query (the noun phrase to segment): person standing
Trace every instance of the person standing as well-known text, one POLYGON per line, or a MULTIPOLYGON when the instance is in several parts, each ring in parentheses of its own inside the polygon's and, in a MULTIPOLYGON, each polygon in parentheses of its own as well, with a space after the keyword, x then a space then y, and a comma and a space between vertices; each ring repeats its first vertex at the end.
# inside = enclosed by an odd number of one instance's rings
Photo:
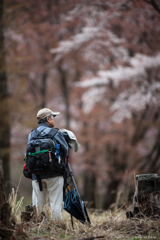
MULTIPOLYGON (((42 212, 42 210, 45 200, 45 195, 48 194, 49 201, 51 208, 51 220, 56 220, 54 219, 62 220, 63 200, 63 191, 64 179, 62 173, 53 171, 52 170, 46 174, 45 173, 40 175, 40 180, 43 190, 42 192, 40 189, 40 185, 38 180, 38 176, 34 174, 32 174, 32 183, 33 191, 32 204, 37 206, 36 207, 38 212, 42 212)), ((29 145, 34 138, 35 138, 35 134, 37 134, 45 139, 45 137, 50 136, 51 140, 56 144, 60 144, 59 158, 62 163, 66 160, 64 159, 68 157, 68 145, 61 131, 57 129, 53 128, 55 127, 55 117, 61 113, 57 112, 54 112, 51 110, 47 108, 42 108, 44 109, 39 110, 37 114, 38 124, 39 124, 37 128, 30 133, 28 137, 28 143, 29 145), (50 130, 52 129, 53 131, 50 130)))

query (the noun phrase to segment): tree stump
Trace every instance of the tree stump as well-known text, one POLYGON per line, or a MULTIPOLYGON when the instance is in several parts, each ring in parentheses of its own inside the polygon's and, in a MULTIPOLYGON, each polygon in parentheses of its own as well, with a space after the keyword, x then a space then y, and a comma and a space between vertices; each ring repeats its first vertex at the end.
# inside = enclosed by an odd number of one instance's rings
POLYGON ((0 155, 0 239, 9 239, 13 233, 13 228, 10 221, 11 212, 11 208, 7 202, 6 199, 3 189, 3 171, 2 160, 0 155))
POLYGON ((136 178, 137 183, 135 193, 133 199, 133 214, 132 212, 128 212, 126 213, 127 217, 132 217, 137 216, 141 217, 145 216, 150 217, 150 216, 155 217, 160 217, 160 176, 156 176, 158 175, 154 173, 152 174, 147 174, 137 175, 136 178))
POLYGON ((31 220, 33 217, 34 216, 36 216, 36 206, 30 205, 26 205, 25 207, 25 211, 22 211, 21 214, 21 220, 22 222, 26 221, 26 222, 31 220))

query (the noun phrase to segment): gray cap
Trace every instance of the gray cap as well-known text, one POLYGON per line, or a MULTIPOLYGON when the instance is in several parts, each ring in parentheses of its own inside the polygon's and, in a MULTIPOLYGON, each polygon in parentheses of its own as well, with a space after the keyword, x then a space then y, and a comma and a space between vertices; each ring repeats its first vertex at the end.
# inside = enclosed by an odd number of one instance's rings
POLYGON ((45 118, 51 115, 55 116, 54 117, 60 114, 60 112, 54 112, 51 110, 47 108, 42 108, 44 109, 39 110, 37 114, 37 119, 40 120, 45 118))

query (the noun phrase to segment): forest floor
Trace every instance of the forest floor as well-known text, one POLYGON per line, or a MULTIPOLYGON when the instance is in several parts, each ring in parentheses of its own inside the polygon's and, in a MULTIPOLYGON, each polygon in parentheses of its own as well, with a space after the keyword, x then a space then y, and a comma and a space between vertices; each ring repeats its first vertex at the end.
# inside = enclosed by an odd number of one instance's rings
MULTIPOLYGON (((77 240, 108 239, 106 240, 118 239, 127 240, 156 239, 160 239, 160 218, 155 219, 147 217, 139 218, 132 218, 130 219, 126 218, 126 211, 121 208, 117 210, 113 211, 105 211, 95 210, 91 212, 91 209, 87 209, 91 223, 83 225, 83 224, 74 218, 74 229, 72 228, 71 219, 70 215, 63 209, 63 221, 56 221, 52 222, 50 216, 51 216, 49 207, 47 204, 44 206, 44 210, 45 216, 41 217, 33 216, 29 222, 21 222, 21 214, 24 210, 23 203, 23 197, 17 202, 17 191, 12 190, 12 192, 8 201, 11 207, 11 220, 13 227, 12 229, 5 229, 8 231, 12 231, 12 235, 8 240, 57 240, 62 239, 77 240)), ((128 210, 131 210, 132 205, 128 210)))
POLYGON ((17 222, 14 232, 14 236, 13 240, 27 239, 30 240, 42 240, 69 239, 71 240, 76 239, 80 240, 81 239, 89 240, 96 239, 132 239, 136 240, 141 239, 160 239, 160 219, 153 219, 145 217, 142 219, 126 219, 126 212, 122 210, 118 212, 105 211, 100 214, 98 210, 91 214, 89 210, 88 211, 91 222, 91 225, 84 225, 78 221, 74 217, 74 229, 72 228, 70 215, 67 212, 63 211, 63 220, 60 222, 56 221, 54 222, 50 221, 50 212, 47 210, 45 210, 45 217, 40 221, 37 219, 22 223, 21 221, 17 222))

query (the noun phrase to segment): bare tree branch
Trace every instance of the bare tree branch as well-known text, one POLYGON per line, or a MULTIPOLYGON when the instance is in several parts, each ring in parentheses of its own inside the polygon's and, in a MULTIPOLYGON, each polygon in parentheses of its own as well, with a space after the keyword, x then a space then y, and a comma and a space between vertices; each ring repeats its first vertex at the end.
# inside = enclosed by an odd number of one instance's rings
POLYGON ((155 0, 144 0, 144 1, 153 6, 153 7, 160 15, 160 8, 155 0))

